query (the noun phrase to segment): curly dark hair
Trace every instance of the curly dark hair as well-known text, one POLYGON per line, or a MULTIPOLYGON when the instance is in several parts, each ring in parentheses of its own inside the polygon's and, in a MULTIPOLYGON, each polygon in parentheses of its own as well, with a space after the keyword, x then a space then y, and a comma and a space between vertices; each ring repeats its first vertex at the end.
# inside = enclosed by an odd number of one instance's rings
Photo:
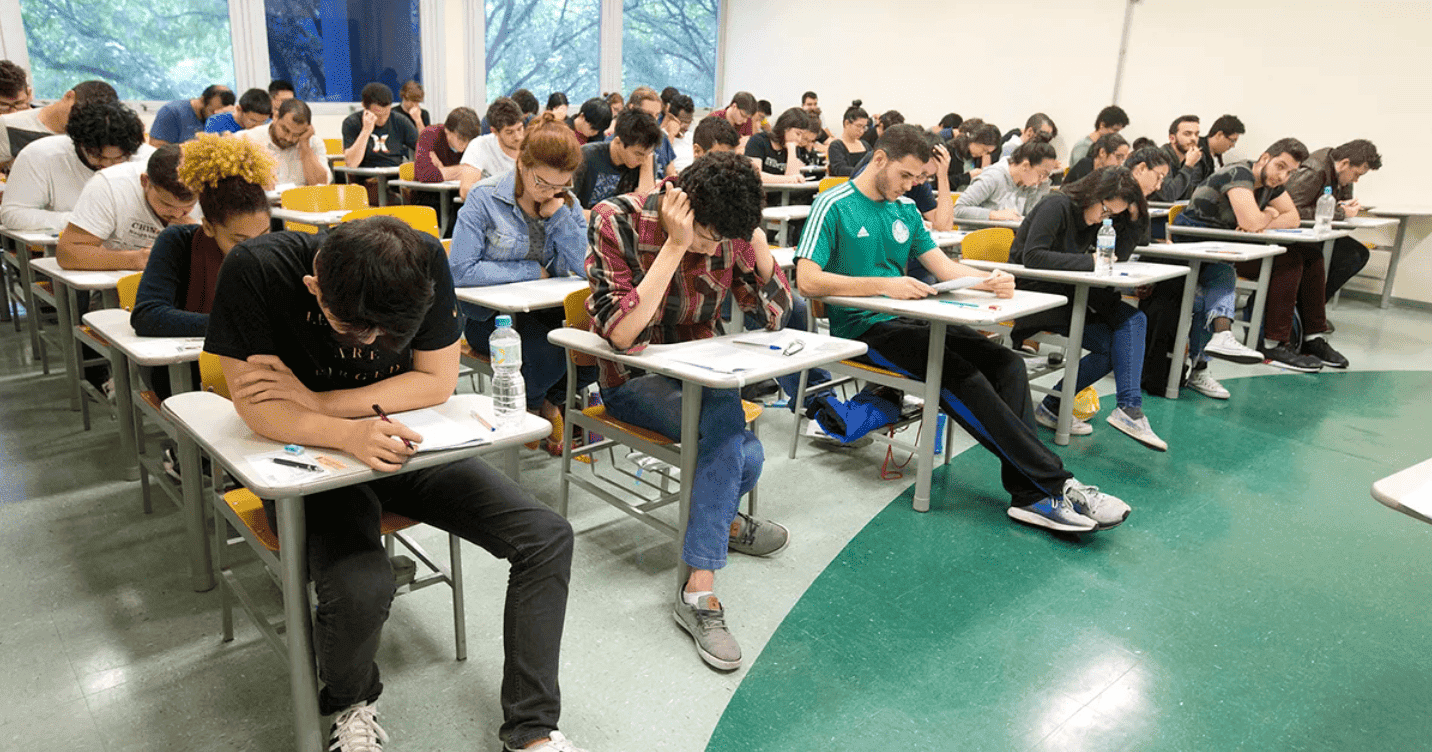
POLYGON ((353 332, 343 340, 357 340, 361 334, 378 332, 377 345, 391 351, 402 351, 415 336, 435 299, 433 259, 442 255, 440 246, 435 254, 431 246, 438 242, 394 217, 377 216, 341 223, 328 233, 315 260, 315 272, 324 305, 333 316, 353 332))
POLYGON ((28 79, 25 69, 9 60, 0 60, 0 96, 11 99, 16 99, 25 93, 28 87, 28 79))
POLYGON ((711 152, 703 155, 680 174, 678 184, 688 196, 695 223, 709 227, 722 239, 749 239, 760 222, 764 203, 764 193, 761 180, 747 157, 731 152, 711 152))
POLYGON ((138 115, 128 107, 118 102, 92 102, 74 106, 71 112, 66 129, 77 149, 100 153, 106 147, 117 147, 127 156, 133 155, 144 142, 144 127, 138 115))

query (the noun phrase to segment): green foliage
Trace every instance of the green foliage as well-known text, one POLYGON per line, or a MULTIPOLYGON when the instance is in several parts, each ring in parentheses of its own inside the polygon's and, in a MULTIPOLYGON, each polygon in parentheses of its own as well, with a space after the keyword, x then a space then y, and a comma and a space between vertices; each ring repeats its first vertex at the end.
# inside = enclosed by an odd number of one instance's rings
POLYGON ((489 99, 509 94, 519 88, 528 88, 544 103, 549 92, 564 91, 575 107, 588 98, 599 94, 599 42, 600 0, 486 0, 486 54, 487 88, 489 99))
POLYGON ((719 0, 625 0, 623 6, 622 55, 624 92, 629 92, 638 86, 647 85, 659 91, 669 85, 692 97, 697 108, 715 106, 715 75, 719 0))
POLYGON ((227 0, 20 0, 36 97, 57 98, 80 81, 98 79, 112 83, 121 99, 162 100, 196 97, 208 84, 223 83, 233 87, 235 79, 227 0))

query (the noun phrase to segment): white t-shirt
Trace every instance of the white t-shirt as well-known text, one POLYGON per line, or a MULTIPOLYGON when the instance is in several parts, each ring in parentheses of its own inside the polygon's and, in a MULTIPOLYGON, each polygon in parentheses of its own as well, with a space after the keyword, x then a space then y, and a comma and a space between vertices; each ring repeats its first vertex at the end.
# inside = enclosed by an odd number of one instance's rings
MULTIPOLYGON (((16 158, 0 206, 0 223, 10 229, 60 232, 69 223, 70 216, 87 182, 96 172, 81 161, 69 135, 56 135, 40 139, 27 146, 16 158)), ((145 165, 155 149, 144 143, 129 161, 145 165)))
MULTIPOLYGON (((278 147, 272 140, 269 123, 240 132, 242 136, 262 145, 276 161, 276 185, 307 186, 301 154, 298 144, 285 148, 278 147)), ((323 139, 315 133, 309 140, 310 147, 324 166, 326 177, 325 183, 332 183, 332 173, 326 158, 326 149, 323 139)))
MULTIPOLYGON (((682 138, 671 138, 670 141, 676 157, 671 161, 675 168, 679 172, 694 163, 693 140, 694 128, 690 128, 682 138)), ((665 176, 658 176, 659 179, 665 176)))
POLYGON ((57 133, 46 127, 39 119, 40 108, 33 108, 0 116, 0 164, 8 162, 13 158, 13 154, 9 129, 34 133, 53 135, 57 133))
POLYGON ((104 247, 112 249, 134 249, 150 247, 165 226, 146 200, 140 177, 145 171, 146 165, 130 162, 101 170, 86 184, 68 222, 103 240, 104 247))
POLYGON ((481 171, 484 178, 504 174, 515 169, 515 159, 507 155, 502 149, 497 134, 489 133, 472 140, 464 152, 460 163, 473 166, 481 171))

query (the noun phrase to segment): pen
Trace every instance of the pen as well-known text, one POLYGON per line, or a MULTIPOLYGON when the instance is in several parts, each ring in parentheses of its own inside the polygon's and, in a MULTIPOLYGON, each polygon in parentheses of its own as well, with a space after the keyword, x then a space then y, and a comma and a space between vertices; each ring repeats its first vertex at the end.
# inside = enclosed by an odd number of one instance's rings
POLYGON ((982 307, 978 304, 960 301, 944 300, 940 300, 939 302, 944 304, 972 308, 979 308, 982 307))
POLYGON ((731 340, 735 344, 740 344, 760 347, 764 347, 768 349, 778 351, 783 349, 781 346, 758 342, 737 340, 731 340))
MULTIPOLYGON (((381 420, 385 422, 392 423, 392 422, 380 406, 376 403, 372 405, 374 411, 381 420)), ((414 445, 410 441, 405 438, 402 439, 405 446, 410 450, 414 448, 414 445)))
POLYGON ((318 466, 281 458, 269 458, 275 463, 283 466, 297 468, 317 472, 322 472, 322 468, 318 466))
POLYGON ((477 410, 470 411, 471 416, 484 426, 488 428, 491 431, 496 431, 495 427, 489 423, 479 414, 477 410))

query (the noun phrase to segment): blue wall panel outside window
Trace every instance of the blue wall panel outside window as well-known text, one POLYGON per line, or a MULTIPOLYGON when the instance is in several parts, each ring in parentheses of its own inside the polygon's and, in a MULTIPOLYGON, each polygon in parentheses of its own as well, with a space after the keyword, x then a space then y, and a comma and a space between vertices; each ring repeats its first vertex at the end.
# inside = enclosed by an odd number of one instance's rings
POLYGON ((374 81, 386 84, 396 95, 402 84, 411 79, 422 83, 420 34, 417 0, 265 0, 272 77, 292 81, 298 97, 306 101, 359 102, 363 86, 374 81))

